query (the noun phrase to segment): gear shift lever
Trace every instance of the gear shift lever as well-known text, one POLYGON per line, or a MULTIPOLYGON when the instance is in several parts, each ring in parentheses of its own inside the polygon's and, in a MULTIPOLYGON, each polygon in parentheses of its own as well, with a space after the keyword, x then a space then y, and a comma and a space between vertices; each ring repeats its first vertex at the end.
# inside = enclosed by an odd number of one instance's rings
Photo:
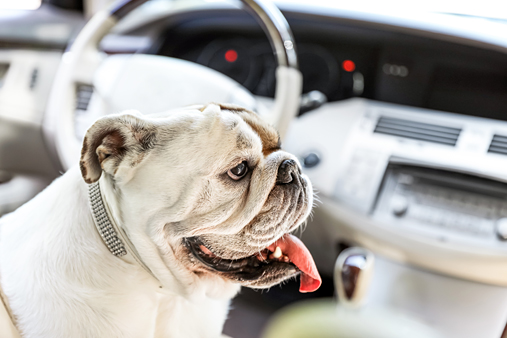
POLYGON ((372 252, 363 248, 357 247, 353 247, 345 250, 338 256, 334 269, 334 280, 340 305, 350 308, 359 308, 364 302, 367 291, 372 277, 374 262, 374 256, 372 252))

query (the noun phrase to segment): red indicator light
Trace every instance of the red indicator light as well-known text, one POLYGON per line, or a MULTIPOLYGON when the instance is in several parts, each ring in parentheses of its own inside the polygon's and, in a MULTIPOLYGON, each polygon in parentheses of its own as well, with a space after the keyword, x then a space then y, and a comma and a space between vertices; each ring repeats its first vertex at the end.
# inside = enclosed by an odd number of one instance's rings
POLYGON ((342 67, 343 69, 348 72, 351 72, 355 70, 356 66, 354 62, 350 60, 345 60, 344 62, 343 60, 342 67))
POLYGON ((232 49, 225 51, 225 59, 226 61, 231 63, 236 61, 238 57, 238 53, 234 50, 232 49))

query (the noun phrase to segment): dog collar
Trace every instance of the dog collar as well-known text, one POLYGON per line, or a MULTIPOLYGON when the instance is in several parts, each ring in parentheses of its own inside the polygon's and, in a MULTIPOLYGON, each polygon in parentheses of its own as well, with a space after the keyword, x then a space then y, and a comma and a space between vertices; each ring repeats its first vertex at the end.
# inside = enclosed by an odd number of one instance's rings
POLYGON ((95 226, 105 245, 113 255, 131 264, 139 266, 155 279, 160 288, 162 288, 161 283, 153 273, 143 261, 134 246, 129 239, 123 228, 117 225, 107 204, 100 188, 99 180, 96 182, 88 185, 89 193, 89 199, 95 226))

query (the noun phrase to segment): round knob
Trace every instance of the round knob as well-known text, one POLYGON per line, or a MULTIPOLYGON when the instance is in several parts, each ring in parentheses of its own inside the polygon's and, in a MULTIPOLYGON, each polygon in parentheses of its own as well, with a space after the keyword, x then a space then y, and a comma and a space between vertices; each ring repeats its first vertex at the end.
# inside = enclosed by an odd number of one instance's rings
POLYGON ((507 218, 501 218, 496 221, 496 232, 498 237, 502 240, 507 240, 507 218))
POLYGON ((316 166, 320 163, 320 158, 317 154, 312 152, 313 153, 310 153, 304 158, 303 163, 304 167, 307 168, 312 168, 316 166))
POLYGON ((407 198, 402 196, 394 196, 391 201, 391 210, 395 216, 400 217, 404 215, 407 211, 409 206, 409 202, 407 198))

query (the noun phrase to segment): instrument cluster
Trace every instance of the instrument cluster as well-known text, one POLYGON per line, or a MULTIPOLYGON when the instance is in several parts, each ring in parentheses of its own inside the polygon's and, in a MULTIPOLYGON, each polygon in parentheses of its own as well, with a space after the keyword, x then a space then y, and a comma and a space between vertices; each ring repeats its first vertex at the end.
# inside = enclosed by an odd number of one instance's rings
MULTIPOLYGON (((163 45, 157 54, 171 56, 195 62, 218 71, 232 78, 256 95, 267 97, 274 97, 275 87, 276 62, 268 41, 264 38, 258 37, 248 37, 230 34, 222 34, 218 36, 201 36, 198 43, 186 44, 170 51, 163 45), (192 48, 185 48, 191 44, 192 48)), ((303 93, 317 90, 325 94, 329 101, 334 101, 354 97, 369 97, 365 84, 366 78, 365 73, 368 69, 362 53, 350 48, 341 49, 337 52, 324 43, 303 40, 297 42, 297 51, 299 59, 299 67, 303 75, 303 93)))

